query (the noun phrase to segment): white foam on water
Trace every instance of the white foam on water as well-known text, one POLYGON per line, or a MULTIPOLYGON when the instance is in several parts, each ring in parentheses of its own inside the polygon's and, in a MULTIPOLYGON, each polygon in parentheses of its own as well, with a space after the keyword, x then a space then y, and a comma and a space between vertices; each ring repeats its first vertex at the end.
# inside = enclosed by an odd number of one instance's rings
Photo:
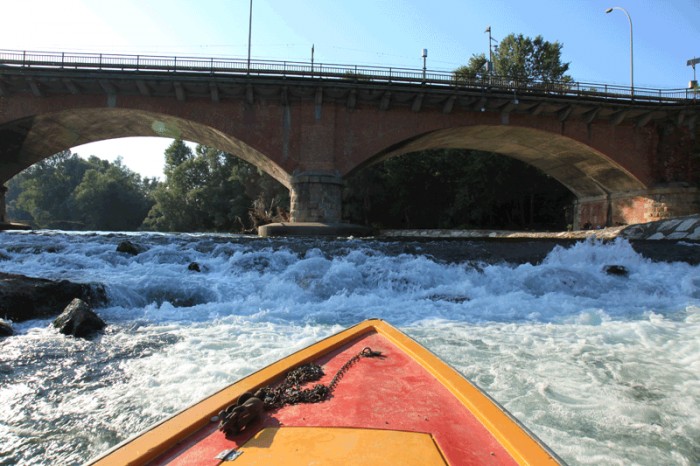
POLYGON ((110 324, 105 334, 91 341, 63 337, 49 327, 50 319, 16 324, 18 335, 0 341, 0 402, 7 417, 0 420, 0 463, 78 463, 249 373, 363 319, 378 316, 403 329, 487 391, 570 464, 698 464, 700 434, 700 268, 681 263, 655 263, 638 256, 626 241, 581 243, 555 250, 539 265, 443 263, 421 254, 386 254, 380 244, 354 240, 307 244, 303 240, 273 241, 224 235, 173 235, 69 234, 51 232, 40 234, 0 234, 1 271, 42 277, 104 283, 111 301, 96 311, 110 324), (116 244, 126 238, 149 248, 137 257, 115 252, 116 244), (608 275, 603 268, 611 264, 623 266, 630 272, 627 277, 608 275), (202 273, 188 271, 189 263, 198 262, 202 273))

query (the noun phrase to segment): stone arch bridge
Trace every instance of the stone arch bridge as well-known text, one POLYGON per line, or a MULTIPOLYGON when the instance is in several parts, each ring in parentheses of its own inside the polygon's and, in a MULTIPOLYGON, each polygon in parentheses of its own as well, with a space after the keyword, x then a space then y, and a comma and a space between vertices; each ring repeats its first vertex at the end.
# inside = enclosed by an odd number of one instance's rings
MULTIPOLYGON (((342 187, 346 176, 391 156, 432 148, 466 148, 499 153, 531 164, 565 185, 576 197, 574 228, 587 223, 598 225, 638 223, 699 212, 700 105, 691 90, 633 89, 586 83, 521 83, 494 77, 487 80, 457 80, 449 73, 405 69, 254 61, 217 59, 0 51, 0 183, 4 183, 22 170, 58 152, 84 143, 129 136, 163 136, 193 141, 234 154, 264 170, 291 191, 291 222, 341 222, 342 187)), ((0 204, 1 221, 5 221, 4 195, 0 204)))

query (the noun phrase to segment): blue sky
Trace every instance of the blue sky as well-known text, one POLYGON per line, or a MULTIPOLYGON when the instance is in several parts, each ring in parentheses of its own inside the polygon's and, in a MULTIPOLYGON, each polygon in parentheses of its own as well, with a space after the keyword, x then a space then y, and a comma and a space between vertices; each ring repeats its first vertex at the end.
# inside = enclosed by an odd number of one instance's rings
MULTIPOLYGON (((467 62, 471 55, 488 52, 487 26, 491 26, 493 37, 498 40, 513 32, 563 43, 562 59, 570 64, 569 74, 577 81, 630 85, 630 26, 625 14, 618 10, 605 14, 607 7, 621 6, 630 14, 633 27, 635 87, 666 88, 686 88, 694 70, 686 64, 689 59, 700 56, 700 0, 422 0, 253 0, 251 54, 253 59, 309 61, 313 44, 315 61, 319 63, 343 63, 422 68, 421 49, 428 48, 428 69, 451 70, 467 62)), ((15 50, 38 50, 170 55, 247 57, 250 0, 24 0, 20 2, 3 2, 3 26, 0 30, 0 48, 15 50)), ((160 175, 163 162, 163 150, 170 141, 153 138, 119 140, 83 146, 73 150, 83 156, 94 155, 110 159, 122 155, 127 166, 147 176, 160 175)))

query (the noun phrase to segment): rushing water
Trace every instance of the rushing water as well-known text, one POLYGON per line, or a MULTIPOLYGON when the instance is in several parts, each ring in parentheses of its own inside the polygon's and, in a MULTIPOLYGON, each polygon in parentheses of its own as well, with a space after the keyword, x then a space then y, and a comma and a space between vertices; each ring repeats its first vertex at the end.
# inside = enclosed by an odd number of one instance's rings
MULTIPOLYGON (((227 384, 275 360, 368 317, 384 318, 421 342, 493 396, 570 464, 698 465, 700 459, 700 267, 681 263, 652 262, 638 255, 625 240, 612 243, 584 242, 554 249, 540 265, 491 264, 438 259, 419 244, 401 245, 354 239, 326 241, 247 238, 221 235, 150 235, 38 233, 0 233, 0 271, 54 279, 104 283, 110 302, 96 311, 109 324, 104 334, 90 341, 66 337, 50 327, 50 319, 15 324, 16 335, 0 341, 0 464, 78 464, 227 384), (148 249, 134 257, 116 252, 116 244, 126 237, 148 249), (630 271, 627 277, 607 275, 602 268, 610 264, 621 264, 630 271), (201 273, 187 270, 193 260, 201 266, 201 273)), ((470 242, 464 242, 461 257, 469 257, 470 242)), ((685 245, 689 252, 700 246, 685 245)))

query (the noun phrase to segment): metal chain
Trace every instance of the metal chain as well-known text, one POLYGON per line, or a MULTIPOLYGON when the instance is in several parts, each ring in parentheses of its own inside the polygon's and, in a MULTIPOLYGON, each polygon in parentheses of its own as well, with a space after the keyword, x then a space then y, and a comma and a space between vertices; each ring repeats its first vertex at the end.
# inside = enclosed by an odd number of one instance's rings
POLYGON ((322 402, 329 398, 339 382, 350 367, 363 357, 385 357, 378 351, 374 351, 367 346, 359 353, 346 362, 338 371, 328 385, 318 384, 309 389, 304 389, 300 387, 308 382, 319 380, 324 374, 323 369, 317 364, 312 363, 301 366, 289 372, 282 383, 274 387, 262 387, 255 394, 247 392, 242 395, 236 403, 219 412, 219 430, 223 431, 227 437, 238 434, 262 415, 263 410, 277 409, 289 404, 322 402))
POLYGON ((285 405, 303 403, 316 403, 324 401, 329 398, 339 382, 352 365, 364 357, 383 357, 380 351, 374 351, 367 346, 359 353, 346 362, 338 371, 328 385, 316 384, 312 388, 302 389, 301 385, 313 381, 319 380, 324 374, 323 370, 319 365, 312 363, 301 366, 289 372, 282 383, 274 387, 264 387, 256 392, 256 396, 263 400, 266 410, 278 409, 285 405))

